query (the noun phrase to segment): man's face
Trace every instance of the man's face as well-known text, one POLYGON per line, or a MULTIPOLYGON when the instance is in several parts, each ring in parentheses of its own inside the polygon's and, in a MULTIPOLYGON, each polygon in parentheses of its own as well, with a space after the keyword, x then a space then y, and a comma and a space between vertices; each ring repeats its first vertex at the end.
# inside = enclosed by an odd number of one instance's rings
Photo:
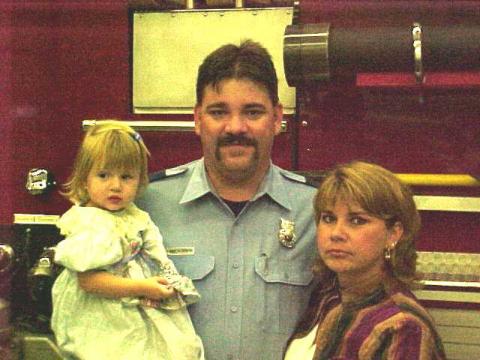
POLYGON ((216 89, 209 84, 204 90, 202 103, 197 105, 194 112, 195 122, 195 130, 201 139, 206 166, 211 175, 229 179, 235 181, 242 181, 265 172, 269 165, 274 136, 281 131, 282 109, 281 104, 273 105, 266 89, 261 85, 246 79, 225 79, 219 83, 216 89))

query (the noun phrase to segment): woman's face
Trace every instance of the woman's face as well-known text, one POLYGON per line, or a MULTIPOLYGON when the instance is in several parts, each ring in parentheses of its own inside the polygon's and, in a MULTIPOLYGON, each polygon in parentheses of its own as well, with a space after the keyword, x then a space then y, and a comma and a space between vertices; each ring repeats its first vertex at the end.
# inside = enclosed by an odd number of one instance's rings
POLYGON ((346 201, 338 199, 333 206, 326 209, 321 213, 317 229, 317 242, 319 253, 326 266, 337 274, 341 285, 346 286, 361 283, 363 279, 368 279, 381 276, 384 270, 384 249, 395 244, 401 237, 403 230, 400 223, 396 223, 391 229, 387 229, 385 221, 368 213, 355 202, 346 201))

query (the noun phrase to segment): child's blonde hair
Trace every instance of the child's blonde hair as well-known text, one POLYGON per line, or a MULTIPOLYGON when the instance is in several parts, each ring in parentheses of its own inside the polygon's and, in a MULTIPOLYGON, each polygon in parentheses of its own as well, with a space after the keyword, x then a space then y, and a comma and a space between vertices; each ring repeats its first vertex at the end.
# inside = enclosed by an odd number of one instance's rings
POLYGON ((85 204, 90 199, 87 190, 87 177, 94 166, 100 169, 110 170, 111 169, 126 171, 133 171, 139 170, 140 179, 137 194, 144 190, 148 184, 148 157, 150 154, 139 134, 129 126, 117 120, 104 120, 89 128, 84 137, 83 141, 75 159, 73 171, 68 180, 63 186, 64 190, 63 195, 75 204, 85 204))

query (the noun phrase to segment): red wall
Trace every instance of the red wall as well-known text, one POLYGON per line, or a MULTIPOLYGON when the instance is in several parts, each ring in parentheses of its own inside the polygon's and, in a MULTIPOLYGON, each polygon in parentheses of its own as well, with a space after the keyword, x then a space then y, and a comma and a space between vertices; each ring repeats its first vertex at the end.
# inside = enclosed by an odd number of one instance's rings
MULTIPOLYGON (((131 101, 131 25, 127 1, 47 0, 12 3, 0 3, 0 60, 4 65, 0 67, 0 82, 2 118, 0 122, 0 129, 2 149, 0 157, 2 193, 0 212, 0 224, 11 224, 15 213, 32 213, 59 214, 67 208, 68 204, 56 191, 45 196, 32 196, 25 191, 26 176, 29 169, 37 167, 48 168, 59 182, 64 182, 70 171, 74 156, 82 134, 81 123, 83 119, 96 119, 115 118, 127 120, 140 120, 172 119, 164 115, 159 116, 151 115, 145 116, 133 115, 131 101)), ((146 133, 144 137, 153 154, 150 166, 153 171, 175 165, 197 158, 201 155, 198 139, 193 133, 161 134, 146 133)), ((289 134, 284 134, 278 142, 275 158, 278 163, 288 168, 290 164, 289 134)), ((189 115, 173 119, 191 120, 189 115)))
MULTIPOLYGON (((130 120, 181 119, 190 120, 189 116, 177 117, 133 115, 131 103, 131 24, 126 0, 105 1, 46 0, 6 3, 0 3, 0 136, 2 150, 0 154, 0 174, 1 194, 0 225, 11 225, 14 213, 60 214, 70 205, 55 191, 44 196, 32 196, 25 191, 26 174, 31 167, 48 167, 60 183, 64 182, 70 171, 74 156, 82 134, 81 123, 84 119, 116 118, 130 120)), ((480 106, 477 89, 470 95, 463 90, 440 92, 434 90, 424 93, 424 103, 420 104, 416 90, 384 90, 368 86, 372 78, 368 78, 356 88, 334 88, 328 93, 318 91, 302 97, 299 109, 304 126, 298 126, 298 161, 292 161, 292 144, 295 140, 294 124, 290 121, 288 133, 280 135, 274 150, 274 161, 288 169, 296 165, 298 170, 321 170, 335 163, 359 158, 377 162, 396 172, 409 173, 472 173, 478 170, 480 149, 480 106)), ((423 213, 424 227, 419 249, 432 250, 480 252, 480 223, 478 213, 429 213, 423 213)), ((152 152, 151 170, 172 166, 200 157, 199 141, 193 133, 166 134, 162 133, 145 133, 144 137, 152 152)), ((479 196, 479 188, 424 188, 415 190, 423 194, 479 196)))
MULTIPOLYGON (((47 167, 61 183, 68 175, 82 133, 81 120, 106 118, 135 119, 131 111, 130 24, 126 1, 117 1, 106 2, 82 1, 57 1, 27 2, 16 5, 0 4, 0 56, 6 66, 1 66, 2 98, 2 119, 0 123, 3 150, 1 158, 2 205, 0 209, 0 224, 11 224, 13 213, 38 213, 57 214, 65 210, 69 204, 55 192, 44 196, 33 196, 27 193, 24 188, 27 171, 32 167, 47 167)), ((164 149, 174 148, 176 150, 162 152, 162 158, 155 157, 153 165, 171 165, 197 155, 198 151, 181 151, 178 145, 198 147, 192 134, 180 136, 187 141, 181 142, 173 138, 163 139, 162 135, 156 136, 164 149)))
POLYGON ((28 169, 35 167, 46 167, 58 178, 64 179, 69 170, 81 133, 81 121, 86 118, 113 117, 126 117, 129 113, 129 31, 127 10, 123 2, 102 2, 95 5, 93 1, 44 1, 0 5, 1 55, 7 65, 2 67, 1 80, 7 87, 8 91, 2 95, 4 114, 0 126, 3 147, 1 168, 7 170, 1 173, 3 187, 0 223, 12 223, 13 213, 56 213, 65 209, 66 203, 56 194, 34 197, 26 192, 24 186, 28 169))

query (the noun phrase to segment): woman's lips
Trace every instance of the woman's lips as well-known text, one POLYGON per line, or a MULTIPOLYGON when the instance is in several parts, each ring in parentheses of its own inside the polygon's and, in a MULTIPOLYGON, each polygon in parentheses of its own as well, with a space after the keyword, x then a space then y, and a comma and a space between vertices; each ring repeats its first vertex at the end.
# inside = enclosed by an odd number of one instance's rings
POLYGON ((350 252, 338 249, 331 249, 326 251, 326 254, 332 257, 346 257, 352 254, 350 252))

